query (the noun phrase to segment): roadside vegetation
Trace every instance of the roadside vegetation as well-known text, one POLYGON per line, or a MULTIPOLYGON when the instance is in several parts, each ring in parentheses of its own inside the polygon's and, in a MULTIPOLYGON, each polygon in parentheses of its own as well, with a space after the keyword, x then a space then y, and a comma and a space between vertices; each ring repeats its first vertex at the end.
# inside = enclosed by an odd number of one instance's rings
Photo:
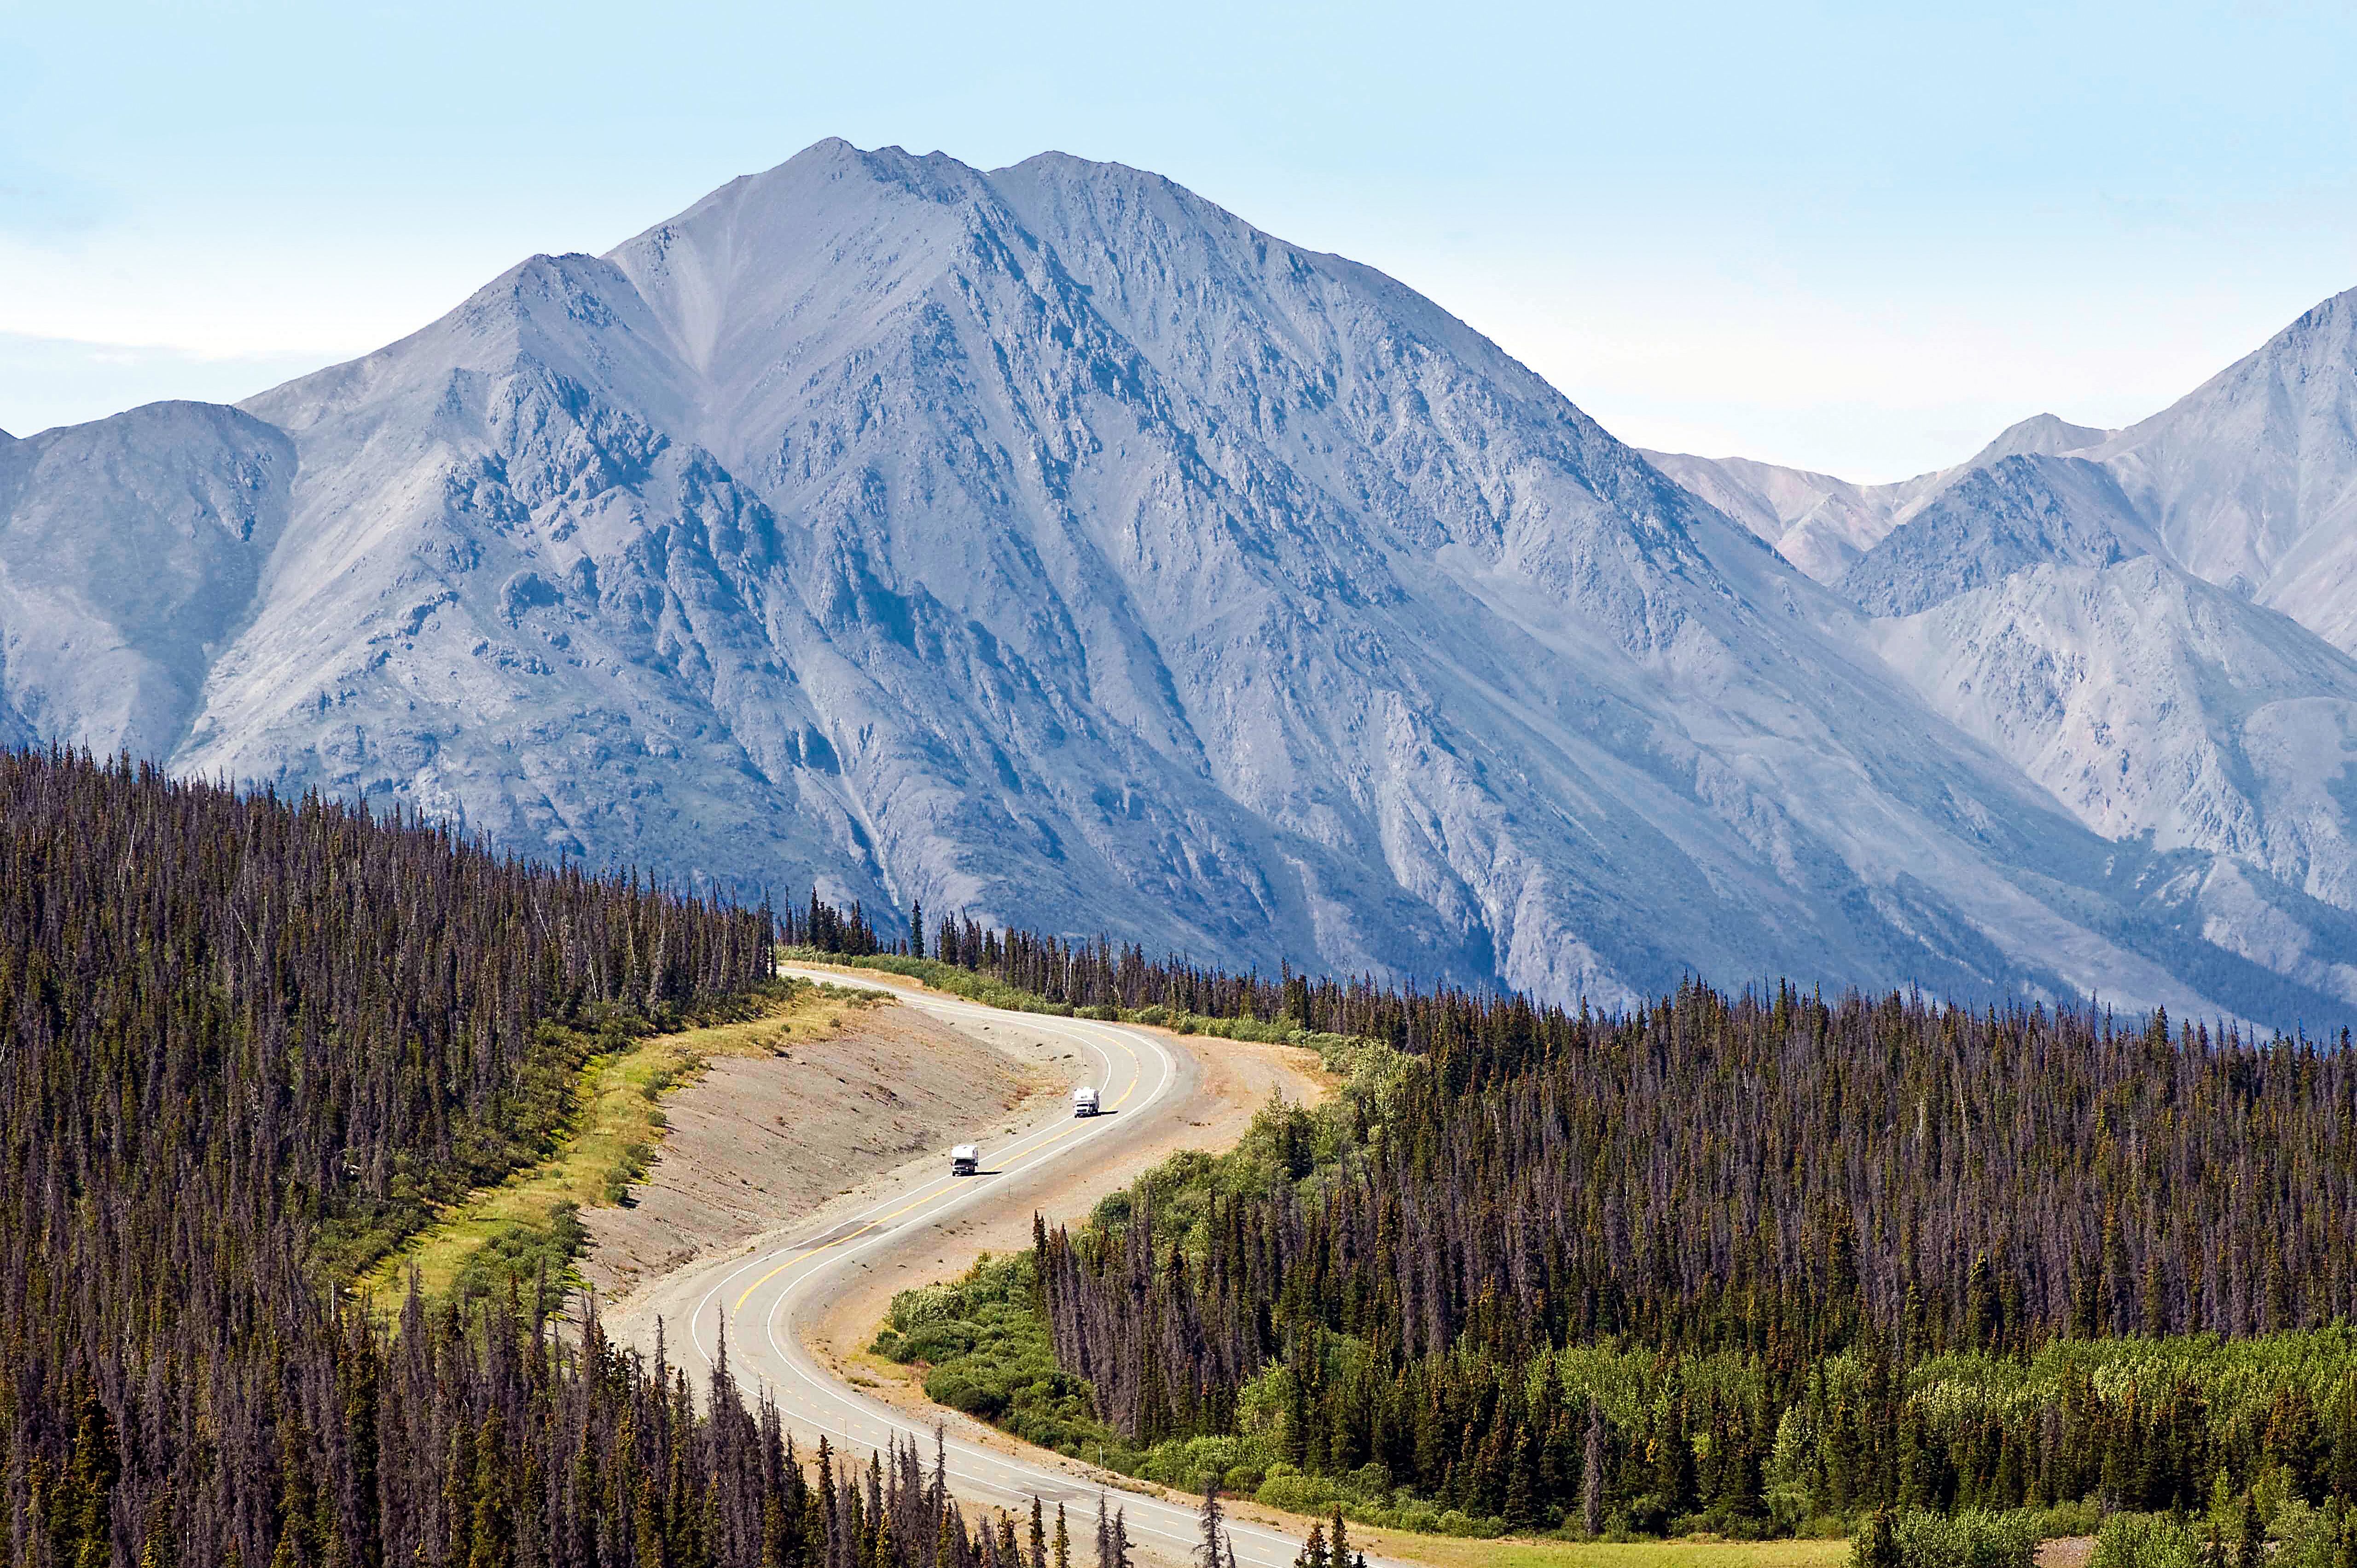
POLYGON ((631 1035, 610 1029, 575 1070, 574 1104, 550 1140, 551 1153, 497 1185, 478 1188, 442 1208, 430 1223, 381 1262, 352 1288, 360 1295, 397 1305, 414 1276, 425 1300, 471 1302, 515 1289, 553 1313, 581 1283, 576 1264, 586 1235, 577 1216, 582 1209, 628 1204, 630 1187, 646 1177, 667 1126, 662 1101, 668 1092, 693 1081, 715 1058, 785 1056, 793 1040, 834 1028, 845 1013, 886 1001, 877 992, 786 978, 765 982, 738 1004, 734 1017, 676 1032, 631 1035))
POLYGON ((1298 1018, 1281 1015, 1273 1020, 1209 1015, 1156 1003, 1137 1007, 1057 1001, 942 961, 889 953, 845 954, 791 945, 780 950, 783 961, 834 965, 901 976, 975 1003, 1009 1011, 1167 1027, 1181 1035, 1201 1035, 1268 1044, 1295 1045, 1323 1051, 1347 1036, 1309 1029, 1298 1018))
POLYGON ((1315 1112, 1274 1106, 1228 1155, 1178 1155, 1064 1232, 945 1302, 911 1302, 877 1348, 920 1365, 934 1395, 1039 1441, 1171 1486, 1220 1485, 1285 1510, 1472 1538, 1835 1540, 1880 1519, 1894 1568, 1998 1568, 2043 1538, 2092 1535, 2105 1519, 2149 1513, 2249 1521, 2269 1563, 2347 1541, 2357 1473, 2357 1057, 2316 1044, 2082 1011, 1953 1012, 1915 997, 1824 999, 1786 987, 1732 998, 1697 985, 1624 1015, 1329 982, 1227 976, 1109 947, 974 931, 942 921, 931 955, 827 955, 1015 1005, 1317 1045, 1354 1082, 1315 1112))
POLYGON ((1382 1556, 1406 1556, 1431 1568, 1844 1568, 1850 1556, 1849 1543, 1844 1539, 1739 1541, 1711 1538, 1693 1538, 1666 1541, 1577 1541, 1543 1538, 1459 1539, 1422 1535, 1404 1539, 1380 1530, 1361 1530, 1357 1537, 1361 1546, 1382 1556))

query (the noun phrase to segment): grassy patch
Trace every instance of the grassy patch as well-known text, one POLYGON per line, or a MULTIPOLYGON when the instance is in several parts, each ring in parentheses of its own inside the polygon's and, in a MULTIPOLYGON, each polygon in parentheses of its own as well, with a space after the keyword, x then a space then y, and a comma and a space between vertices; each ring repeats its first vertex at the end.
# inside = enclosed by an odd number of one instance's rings
POLYGON ((540 1288, 551 1311, 580 1282, 575 1263, 586 1234, 578 1217, 582 1209, 627 1204, 630 1187, 644 1179, 667 1122, 660 1101, 667 1091, 694 1079, 713 1058, 786 1055, 794 1038, 833 1030, 845 1013, 888 1000, 876 993, 785 980, 754 998, 744 1017, 711 1026, 628 1040, 587 1057, 576 1073, 573 1106, 547 1156, 496 1186, 479 1188, 437 1210, 433 1221, 361 1278, 353 1290, 382 1304, 398 1302, 414 1270, 427 1301, 470 1300, 513 1285, 525 1292, 540 1288))
POLYGON ((1370 1531, 1364 1541, 1385 1554, 1409 1557, 1437 1568, 1845 1568, 1850 1550, 1846 1540, 1783 1540, 1752 1542, 1702 1539, 1622 1542, 1506 1540, 1473 1541, 1428 1536, 1394 1537, 1383 1531, 1370 1531))

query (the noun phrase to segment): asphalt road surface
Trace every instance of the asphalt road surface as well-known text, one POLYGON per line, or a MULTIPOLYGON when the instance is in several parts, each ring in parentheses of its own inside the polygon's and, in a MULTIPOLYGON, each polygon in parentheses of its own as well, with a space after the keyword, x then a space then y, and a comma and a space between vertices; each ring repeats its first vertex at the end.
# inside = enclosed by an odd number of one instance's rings
MULTIPOLYGON (((946 1221, 1034 1212, 1039 1193, 1164 1131, 1205 1092, 1196 1065, 1147 1031, 1087 1020, 1008 1013, 932 993, 893 990, 900 1003, 955 1024, 1017 1028, 1073 1049, 1081 1074, 1098 1086, 1105 1115, 1075 1118, 1068 1108, 996 1142, 947 1128, 939 1175, 913 1182, 780 1248, 726 1263, 692 1268, 691 1355, 707 1369, 725 1330, 732 1374, 742 1386, 766 1388, 788 1426, 808 1446, 822 1434, 853 1457, 914 1437, 931 1464, 934 1426, 839 1380, 803 1347, 800 1326, 818 1321, 861 1272, 904 1258, 940 1256, 940 1229, 946 1221), (971 1141, 982 1145, 981 1175, 950 1176, 945 1144, 971 1141)), ((1078 1541, 1086 1542, 1100 1493, 1125 1514, 1132 1539, 1158 1559, 1184 1562, 1199 1544, 1196 1507, 1099 1485, 1085 1467, 1049 1455, 1024 1458, 952 1435, 945 1445, 952 1490, 966 1501, 1027 1513, 1032 1498, 1070 1508, 1078 1541)), ((1245 1568, 1286 1568, 1300 1549, 1297 1539, 1244 1520, 1230 1519, 1232 1552, 1245 1568)), ((806 978, 846 984, 841 972, 788 970, 806 978)))

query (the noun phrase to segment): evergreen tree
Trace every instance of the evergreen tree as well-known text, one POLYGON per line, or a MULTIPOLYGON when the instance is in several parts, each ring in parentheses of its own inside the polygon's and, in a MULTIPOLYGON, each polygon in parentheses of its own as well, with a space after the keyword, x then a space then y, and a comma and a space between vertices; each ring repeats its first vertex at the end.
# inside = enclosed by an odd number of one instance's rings
POLYGON ((1199 1541, 1194 1552, 1200 1568, 1223 1568, 1226 1559, 1224 1534, 1224 1511, 1221 1506, 1219 1479, 1213 1477, 1207 1479, 1202 1504, 1199 1512, 1199 1541))
POLYGON ((1894 1521, 1889 1509, 1877 1509, 1867 1520, 1864 1526, 1853 1538, 1851 1568, 1901 1568, 1901 1558, 1895 1537, 1894 1521))
POLYGON ((1294 1561, 1294 1568, 1329 1568, 1329 1560, 1324 1525, 1314 1521, 1302 1549, 1294 1561))

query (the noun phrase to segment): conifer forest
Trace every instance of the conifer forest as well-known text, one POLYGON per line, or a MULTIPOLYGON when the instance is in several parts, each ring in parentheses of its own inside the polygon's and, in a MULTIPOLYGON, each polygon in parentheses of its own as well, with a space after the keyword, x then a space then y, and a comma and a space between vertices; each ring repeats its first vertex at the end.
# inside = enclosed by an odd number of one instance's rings
MULTIPOLYGON (((533 1301, 378 1312, 339 1288, 440 1201, 530 1158, 563 1114, 575 1067, 604 1039, 725 1011, 772 973, 770 918, 643 886, 500 859, 447 830, 308 798, 291 802, 167 779, 148 766, 20 752, 0 757, 0 1467, 8 1561, 24 1568, 251 1564, 255 1568, 889 1567, 1006 1564, 997 1537, 967 1525, 913 1453, 866 1468, 791 1450, 770 1408, 748 1409, 722 1367, 699 1414, 683 1373, 608 1345, 590 1310, 563 1336, 533 1301)), ((1116 1522, 1101 1534, 1116 1568, 1128 1555, 1116 1522)))
MULTIPOLYGON (((1884 1520, 1862 1539, 1907 1553, 1881 1510, 2005 1510, 2061 1504, 2190 1517, 2232 1498, 2342 1514, 2357 1487, 2357 1083, 2348 1040, 2255 1039, 2233 1026, 2050 1006, 1962 1011, 1908 995, 1829 1000, 1784 986, 1732 996, 1695 983, 1626 1015, 1357 980, 1232 973, 1125 947, 806 904, 779 913, 514 857, 400 812, 174 780, 145 764, 25 751, 0 755, 0 1464, 9 1562, 28 1568, 247 1563, 282 1568, 1060 1568, 1131 1563, 1123 1516, 1017 1522, 959 1509, 939 1456, 797 1451, 766 1401, 614 1345, 586 1299, 557 1318, 544 1290, 439 1303, 356 1300, 350 1283, 454 1197, 532 1163, 561 1132, 582 1064, 635 1036, 738 1015, 773 979, 779 941, 961 976, 1028 1006, 1318 1046, 1340 1086, 1315 1110, 1272 1104, 1232 1154, 1182 1155, 1105 1199, 1084 1226, 1039 1227, 1013 1294, 1096 1423, 1125 1443, 1226 1455, 1190 1484, 1367 1518, 1409 1500, 1509 1530, 1763 1535, 1884 1520)), ((1340 1514, 1304 1561, 1339 1557, 1340 1514)))
POLYGON ((1090 1384, 1101 1417, 1135 1443, 1187 1434, 1255 1434, 1257 1455, 1378 1499, 1395 1487, 1513 1530, 1553 1526, 1766 1533, 1891 1506, 2002 1509, 2090 1499, 2109 1509, 2197 1509, 2258 1486, 2313 1503, 2357 1495, 2357 1079, 2346 1048, 2036 1007, 1972 1015, 1907 998, 1729 997, 1694 984, 1632 1016, 1598 1016, 1452 995, 1400 1000, 1396 1036, 1420 1051, 1389 1081, 1327 1111, 1265 1116, 1259 1163, 1198 1164, 1126 1195, 1080 1232, 1041 1232, 1035 1260, 1060 1364, 1090 1384))
POLYGON ((1230 975, 1141 953, 940 921, 933 954, 1049 1002, 1144 1020, 1232 1017, 1306 1043, 1373 1042, 1392 1066, 1355 1079, 1317 1114, 1273 1109, 1232 1157, 1178 1161, 1106 1202, 1078 1232, 1041 1230, 1033 1265, 1058 1363, 1088 1388, 1093 1414, 1132 1445, 1231 1434, 1232 1477, 1286 1505, 1356 1498, 1379 1519, 1455 1516, 1507 1529, 1768 1533, 1846 1525, 1881 1507, 1987 1510, 2088 1502, 2106 1510, 2198 1510, 2248 1497, 2319 1506, 2357 1500, 2357 1069, 2344 1038, 2255 1038, 2235 1026, 2026 1005, 1972 1012, 1908 995, 1829 1000, 1786 987, 1733 997, 1695 983, 1628 1015, 1365 983, 1230 975))

